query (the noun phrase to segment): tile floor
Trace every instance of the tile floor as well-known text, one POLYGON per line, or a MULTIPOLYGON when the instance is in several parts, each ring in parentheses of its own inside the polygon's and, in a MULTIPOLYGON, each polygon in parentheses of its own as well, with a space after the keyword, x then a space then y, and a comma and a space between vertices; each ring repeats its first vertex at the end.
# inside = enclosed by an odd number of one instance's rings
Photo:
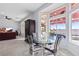
MULTIPOLYGON (((29 53, 29 45, 23 40, 22 39, 22 38, 19 38, 19 40, 17 39, 10 40, 0 41, 0 56, 24 56, 29 55, 27 56, 31 55, 29 53)), ((24 39, 25 38, 23 38, 23 39, 24 39)))
MULTIPOLYGON (((25 42, 23 37, 18 37, 15 39, 10 40, 0 41, 0 56, 30 56, 30 54, 29 51, 30 53, 29 49, 29 45, 25 42)), ((58 51, 57 56, 70 56, 74 54, 70 53, 69 52, 69 51, 65 49, 62 49, 58 51)), ((51 56, 53 56, 52 54, 51 56)))

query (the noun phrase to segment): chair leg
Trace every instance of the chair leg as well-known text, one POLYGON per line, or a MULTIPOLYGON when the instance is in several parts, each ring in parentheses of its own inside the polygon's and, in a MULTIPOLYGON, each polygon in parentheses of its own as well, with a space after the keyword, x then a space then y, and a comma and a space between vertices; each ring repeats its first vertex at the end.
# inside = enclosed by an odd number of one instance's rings
POLYGON ((51 50, 48 48, 44 48, 47 50, 53 53, 54 56, 56 56, 56 54, 57 50, 51 50))

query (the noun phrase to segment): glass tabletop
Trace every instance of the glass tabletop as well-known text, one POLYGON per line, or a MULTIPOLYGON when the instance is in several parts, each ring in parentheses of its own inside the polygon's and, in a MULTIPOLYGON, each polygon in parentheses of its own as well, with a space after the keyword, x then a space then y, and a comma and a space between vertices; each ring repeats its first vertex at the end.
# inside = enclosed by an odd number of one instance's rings
POLYGON ((62 37, 65 38, 67 36, 60 34, 50 34, 50 35, 47 40, 41 39, 36 42, 42 44, 47 44, 52 43, 50 44, 55 43, 56 40, 62 38, 62 37))

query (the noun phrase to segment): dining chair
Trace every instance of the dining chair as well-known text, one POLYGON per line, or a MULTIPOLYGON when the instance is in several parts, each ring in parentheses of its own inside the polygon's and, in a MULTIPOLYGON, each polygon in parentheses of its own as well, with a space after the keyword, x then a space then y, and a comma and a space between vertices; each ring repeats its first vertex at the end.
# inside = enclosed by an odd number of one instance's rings
POLYGON ((32 56, 42 56, 43 55, 42 50, 43 52, 43 47, 41 46, 40 45, 37 41, 35 36, 36 36, 35 32, 34 34, 29 36, 30 44, 29 43, 30 47, 30 52, 32 56))
MULTIPOLYGON (((55 56, 57 52, 57 51, 59 48, 60 41, 64 38, 65 38, 65 36, 60 34, 55 34, 52 36, 56 36, 55 42, 53 43, 53 49, 47 48, 49 47, 44 47, 44 49, 49 51, 50 52, 55 56)), ((52 45, 52 43, 49 43, 48 46, 51 45, 52 45)), ((49 55, 50 55, 50 54, 49 53, 49 55)))

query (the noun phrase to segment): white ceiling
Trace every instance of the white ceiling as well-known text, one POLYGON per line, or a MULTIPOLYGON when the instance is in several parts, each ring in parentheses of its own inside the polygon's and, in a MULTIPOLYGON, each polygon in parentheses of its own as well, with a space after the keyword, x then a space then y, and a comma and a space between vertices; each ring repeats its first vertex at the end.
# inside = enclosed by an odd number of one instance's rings
POLYGON ((17 21, 19 21, 30 13, 35 11, 36 10, 41 6, 44 4, 42 3, 0 3, 0 15, 4 15, 12 18, 17 21))
POLYGON ((49 12, 54 10, 55 9, 61 7, 59 6, 64 6, 65 3, 54 3, 52 4, 48 7, 40 11, 41 12, 49 12))

